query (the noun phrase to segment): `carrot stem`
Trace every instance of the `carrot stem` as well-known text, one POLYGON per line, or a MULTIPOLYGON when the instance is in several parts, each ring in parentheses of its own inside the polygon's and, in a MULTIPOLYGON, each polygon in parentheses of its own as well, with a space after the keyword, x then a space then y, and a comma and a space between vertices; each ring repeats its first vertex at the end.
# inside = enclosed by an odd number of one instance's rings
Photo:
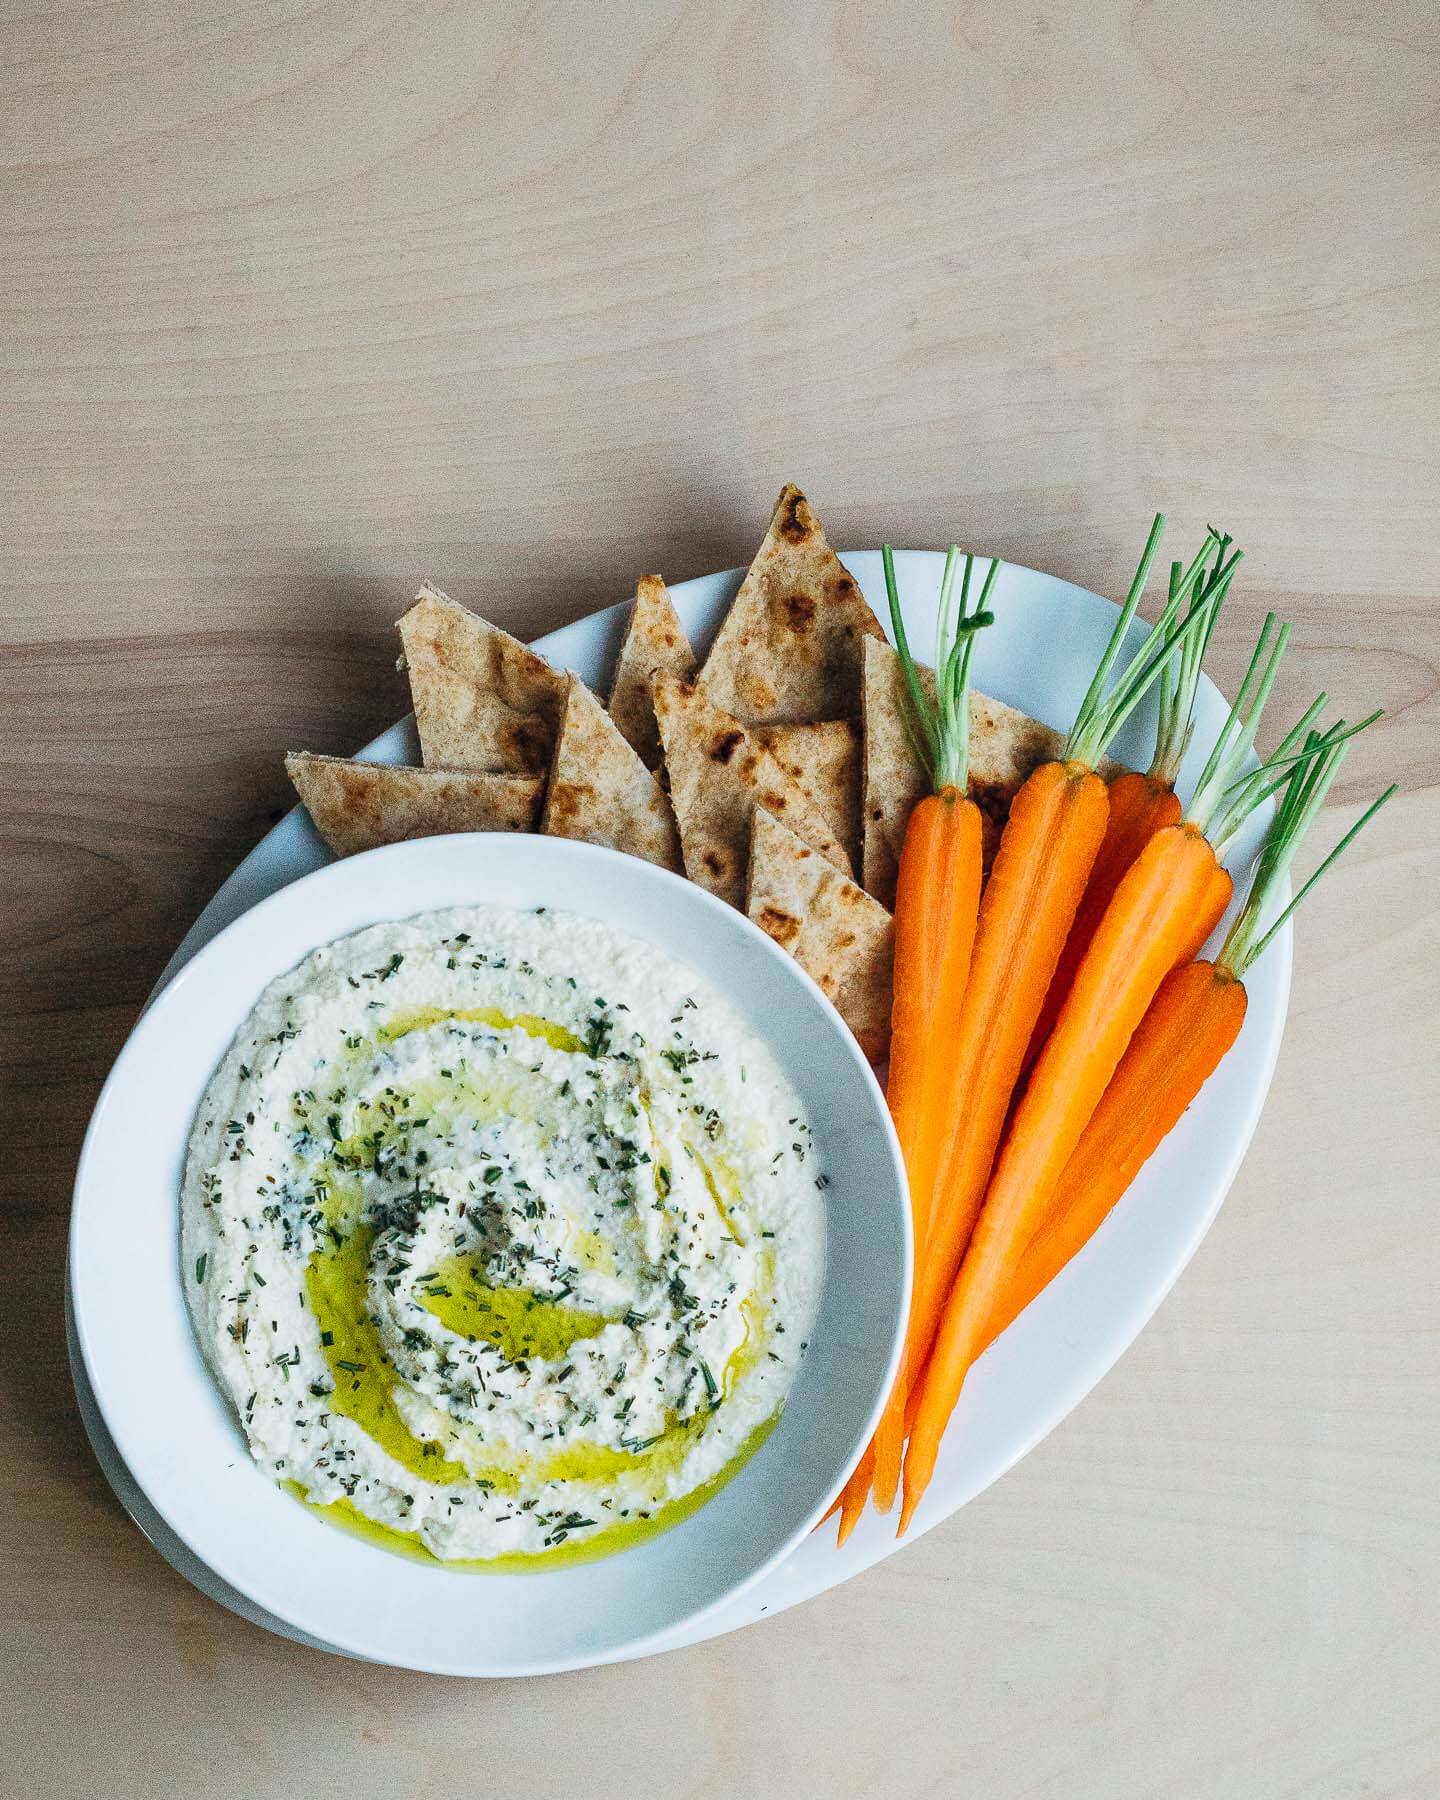
MULTIPOLYGON (((1159 713, 1155 750, 1148 773, 1157 784, 1173 789, 1194 733, 1194 711, 1203 660, 1216 627, 1230 577, 1221 573, 1227 566, 1233 574, 1234 562, 1227 564, 1226 556, 1233 539, 1227 534, 1219 534, 1211 527, 1205 544, 1214 542, 1215 566, 1209 579, 1201 582, 1190 606, 1208 608, 1205 625, 1162 670, 1159 680, 1159 713)), ((1170 595, 1183 591, 1186 578, 1181 572, 1181 563, 1171 564, 1170 595)), ((1203 561, 1207 552, 1204 545, 1197 560, 1203 561)))
MULTIPOLYGON (((1219 965, 1241 979, 1308 894, 1350 844, 1399 789, 1394 782, 1380 794, 1345 833, 1298 890, 1266 924, 1264 919, 1286 878, 1299 844, 1321 809, 1348 752, 1349 733, 1327 744, 1317 739, 1318 753, 1308 762, 1297 763, 1288 780, 1286 794, 1262 852, 1250 895, 1227 935, 1218 959, 1219 965)), ((1366 719, 1357 730, 1372 722, 1366 719)))
MULTIPOLYGON (((1179 609, 1201 577, 1208 548, 1217 541, 1211 533, 1191 567, 1173 586, 1159 617, 1121 674, 1107 687, 1108 677, 1132 622, 1163 523, 1163 515, 1157 515, 1131 589, 1061 756, 1093 767, 1124 722, 1183 645, 1203 635, 1208 609, 1195 607, 1178 625, 1179 609)), ((1243 554, 1238 551, 1218 566, 1212 580, 1227 587, 1243 554)))

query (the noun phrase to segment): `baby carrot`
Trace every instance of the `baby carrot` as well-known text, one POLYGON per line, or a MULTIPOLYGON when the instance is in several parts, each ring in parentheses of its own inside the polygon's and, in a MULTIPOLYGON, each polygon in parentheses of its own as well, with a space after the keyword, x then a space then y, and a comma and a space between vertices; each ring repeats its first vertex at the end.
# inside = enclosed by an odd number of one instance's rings
POLYGON ((1308 764, 1297 763, 1288 780, 1245 903, 1214 962, 1189 962, 1172 971, 1161 985, 1057 1184, 1050 1215, 1022 1256, 982 1334, 981 1349, 989 1345, 1089 1241, 1145 1163, 1183 1115, 1238 1036, 1248 1005, 1243 979, 1286 918, 1396 790, 1390 786, 1348 830, 1290 902, 1275 917, 1275 900, 1299 845, 1318 812, 1347 752, 1343 737, 1308 764))
MULTIPOLYGON (((991 561, 974 613, 968 609, 973 558, 966 555, 956 613, 955 580, 960 552, 952 546, 942 578, 937 630, 935 698, 926 694, 907 640, 891 549, 882 552, 891 616, 910 703, 908 723, 933 785, 910 814, 900 860, 895 911, 894 994, 887 1096, 906 1165, 916 1260, 922 1259, 937 1162, 941 1151, 939 1093, 946 1065, 947 1042, 968 981, 982 878, 982 821, 979 809, 967 796, 969 683, 975 636, 994 616, 985 609, 1001 566, 991 561)), ((843 1544, 864 1509, 875 1461, 873 1446, 846 1484, 837 1539, 843 1544)), ((899 1477, 898 1446, 892 1480, 899 1477)))

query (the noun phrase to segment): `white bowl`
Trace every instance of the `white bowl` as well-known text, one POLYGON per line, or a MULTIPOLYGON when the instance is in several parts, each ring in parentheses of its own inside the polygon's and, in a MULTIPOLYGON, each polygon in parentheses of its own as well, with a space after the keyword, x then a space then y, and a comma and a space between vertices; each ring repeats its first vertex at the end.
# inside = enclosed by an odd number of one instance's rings
POLYGON ((330 865, 256 906, 204 948, 148 1009, 110 1074, 87 1135, 77 1175, 69 1257, 76 1333, 99 1412, 132 1476, 176 1536, 229 1586, 305 1635, 369 1660, 473 1676, 538 1673, 644 1653, 650 1642, 722 1605, 771 1568, 810 1531, 869 1439, 898 1357, 912 1259, 902 1163, 881 1090, 849 1033, 811 979, 742 915, 680 878, 618 853, 548 837, 475 834, 401 844, 330 865), (239 1425, 199 1354, 184 1301, 178 1255, 179 1181, 192 1120, 211 1073, 264 985, 322 944, 366 925, 440 907, 481 903, 571 910, 648 941, 711 979, 768 1043, 807 1107, 827 1174, 827 1269, 811 1348, 778 1426, 756 1457, 699 1512, 655 1539, 599 1561, 534 1574, 490 1576, 407 1560, 334 1529, 278 1488, 253 1464, 239 1425))

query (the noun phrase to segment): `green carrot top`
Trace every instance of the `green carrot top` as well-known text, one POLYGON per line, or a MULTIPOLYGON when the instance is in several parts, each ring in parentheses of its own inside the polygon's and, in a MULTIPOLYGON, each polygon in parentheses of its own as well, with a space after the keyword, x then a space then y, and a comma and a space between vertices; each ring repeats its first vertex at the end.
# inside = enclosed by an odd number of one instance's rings
POLYGON ((937 622, 934 698, 928 693, 909 645, 899 601, 892 546, 886 544, 882 552, 890 615, 906 684, 906 723, 937 794, 953 788, 963 795, 968 782, 970 672, 976 633, 993 622, 994 614, 986 609, 1002 564, 991 560, 973 612, 968 610, 974 557, 965 553, 957 605, 956 578, 962 553, 953 544, 947 553, 942 577, 937 622))
POLYGON ((1340 721, 1321 732, 1314 728, 1329 698, 1323 691, 1310 703, 1269 756, 1249 767, 1258 727, 1272 691, 1292 629, 1269 612, 1264 621, 1243 680, 1210 753, 1185 816, 1188 823, 1204 833, 1220 854, 1257 807, 1289 784, 1291 776, 1322 762, 1329 752, 1369 726, 1381 715, 1377 712, 1353 726, 1340 721))
MULTIPOLYGON (((1209 536, 1213 540, 1215 563, 1210 575, 1195 582, 1186 619, 1201 608, 1205 615, 1197 630, 1186 636, 1160 670, 1158 690, 1158 717, 1155 750, 1149 772, 1151 779, 1173 789, 1192 739, 1195 725, 1194 712, 1203 660, 1217 623, 1231 576, 1224 571, 1232 539, 1210 527, 1209 536)), ((1181 591, 1185 578, 1183 565, 1177 561, 1171 564, 1169 593, 1172 599, 1181 591)))
POLYGON ((1294 856, 1319 811, 1349 751, 1349 738, 1372 722, 1378 714, 1349 729, 1342 722, 1325 734, 1308 731, 1304 747, 1283 778, 1281 796, 1257 864, 1250 891, 1221 948, 1215 964, 1235 978, 1242 979, 1310 891, 1397 790, 1397 783, 1384 790, 1337 842, 1295 894, 1283 903, 1280 899, 1294 856))
POLYGON ((1188 568, 1172 567, 1169 595, 1161 613, 1128 663, 1111 679, 1130 627, 1134 619, 1164 527, 1164 515, 1157 513, 1125 602, 1061 753, 1063 761, 1077 761, 1092 769, 1102 758, 1113 738, 1152 685, 1170 670, 1173 658, 1181 658, 1181 682, 1192 660, 1194 665, 1192 687, 1198 682, 1199 662, 1219 608, 1243 553, 1237 550, 1226 556, 1230 540, 1211 529, 1188 568), (1208 568, 1212 552, 1218 552, 1213 570, 1208 568), (1189 607, 1182 621, 1180 610, 1189 601, 1189 607))

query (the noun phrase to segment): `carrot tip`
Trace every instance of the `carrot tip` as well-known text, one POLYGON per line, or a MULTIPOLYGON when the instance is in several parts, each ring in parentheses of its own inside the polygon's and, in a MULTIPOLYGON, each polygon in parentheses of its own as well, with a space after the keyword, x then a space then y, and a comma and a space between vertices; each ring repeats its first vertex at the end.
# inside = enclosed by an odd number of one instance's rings
POLYGON ((919 1494, 911 1495, 907 1493, 903 1501, 901 1513, 896 1533, 897 1538, 903 1537, 908 1529, 921 1497, 919 1494))
POLYGON ((836 1544, 837 1548, 843 1547, 851 1535, 863 1512, 863 1507, 842 1510, 837 1530, 836 1544))
POLYGON ((819 1531, 827 1521, 842 1511, 843 1503, 843 1494, 838 1496, 827 1511, 811 1530, 819 1531))

